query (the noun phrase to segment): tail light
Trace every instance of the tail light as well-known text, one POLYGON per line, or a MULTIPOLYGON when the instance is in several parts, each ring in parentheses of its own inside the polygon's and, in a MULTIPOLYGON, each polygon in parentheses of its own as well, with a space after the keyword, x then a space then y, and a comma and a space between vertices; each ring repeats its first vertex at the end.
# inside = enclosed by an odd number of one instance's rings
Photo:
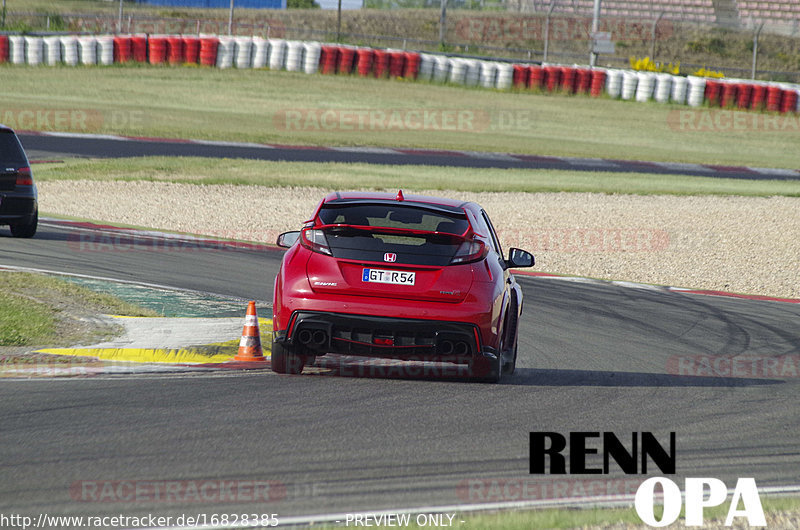
POLYGON ((463 242, 449 263, 452 265, 469 263, 481 260, 487 255, 488 249, 483 241, 476 239, 471 239, 463 242))
POLYGON ((31 171, 29 167, 25 167, 17 169, 16 186, 28 186, 33 185, 33 180, 31 171))
POLYGON ((328 255, 332 255, 327 240, 323 231, 321 230, 309 228, 302 229, 301 238, 301 245, 314 252, 328 255))

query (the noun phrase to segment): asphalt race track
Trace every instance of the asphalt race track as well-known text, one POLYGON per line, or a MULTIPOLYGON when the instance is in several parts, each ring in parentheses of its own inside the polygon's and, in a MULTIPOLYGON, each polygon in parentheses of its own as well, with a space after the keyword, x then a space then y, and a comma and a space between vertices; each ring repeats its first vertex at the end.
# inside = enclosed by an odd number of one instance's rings
MULTIPOLYGON (((433 377, 334 375, 279 376, 262 370, 185 374, 0 381, 0 513, 101 515, 277 513, 282 518, 315 514, 536 499, 542 490, 496 487, 543 479, 528 475, 529 431, 612 431, 625 440, 632 432, 651 431, 664 442, 671 430, 677 432, 677 484, 684 477, 719 477, 732 489, 738 477, 755 477, 759 487, 796 485, 800 476, 799 426, 800 386, 797 372, 787 373, 785 361, 800 355, 800 304, 731 299, 604 284, 524 277, 525 311, 521 322, 518 373, 493 386, 433 377), (245 495, 234 500, 211 495, 167 499, 151 494, 107 494, 100 503, 82 488, 88 483, 138 481, 141 486, 177 481, 195 484, 219 481, 271 482, 272 502, 251 502, 245 495), (679 375, 675 359, 737 355, 780 361, 784 376, 745 368, 718 377, 679 375)), ((233 249, 190 252, 83 252, 69 244, 69 229, 46 222, 33 240, 17 240, 0 231, 0 265, 24 266, 163 284, 268 301, 281 252, 233 249)), ((624 476, 612 462, 610 476, 553 476, 563 496, 577 495, 574 485, 598 477, 613 490, 643 476, 624 476)))
POLYGON ((215 158, 238 158, 276 161, 360 163, 391 165, 423 165, 453 167, 519 169, 545 169, 582 171, 631 172, 655 175, 686 175, 753 180, 800 180, 800 170, 760 168, 588 158, 554 157, 461 151, 448 151, 417 149, 360 148, 356 147, 331 148, 314 146, 292 146, 222 142, 205 142, 186 140, 119 137, 108 136, 52 133, 18 133, 30 159, 56 159, 64 157, 91 157, 96 158, 154 156, 191 156, 215 158))

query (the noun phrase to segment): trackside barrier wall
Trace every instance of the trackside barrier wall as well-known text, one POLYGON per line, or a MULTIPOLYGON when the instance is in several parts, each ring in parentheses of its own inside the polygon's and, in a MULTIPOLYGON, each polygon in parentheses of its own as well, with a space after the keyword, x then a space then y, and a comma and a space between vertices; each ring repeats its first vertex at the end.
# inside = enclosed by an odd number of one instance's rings
POLYGON ((599 96, 604 93, 612 99, 647 101, 750 110, 789 113, 800 112, 800 85, 735 79, 716 79, 609 68, 591 68, 575 65, 531 65, 394 50, 257 37, 231 37, 212 35, 86 35, 40 36, 0 35, 0 63, 39 65, 107 65, 130 62, 177 65, 190 64, 221 68, 266 68, 299 72, 400 78, 502 90, 543 91, 599 96))

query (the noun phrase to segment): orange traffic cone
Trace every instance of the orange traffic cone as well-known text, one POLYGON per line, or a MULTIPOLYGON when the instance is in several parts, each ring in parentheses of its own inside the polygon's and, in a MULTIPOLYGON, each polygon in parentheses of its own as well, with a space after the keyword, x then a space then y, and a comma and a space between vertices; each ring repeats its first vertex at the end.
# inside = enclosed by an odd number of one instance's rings
POLYGON ((241 361, 261 361, 265 360, 260 339, 260 333, 256 309, 254 301, 250 301, 248 305, 245 322, 239 346, 238 354, 234 358, 234 360, 241 361))

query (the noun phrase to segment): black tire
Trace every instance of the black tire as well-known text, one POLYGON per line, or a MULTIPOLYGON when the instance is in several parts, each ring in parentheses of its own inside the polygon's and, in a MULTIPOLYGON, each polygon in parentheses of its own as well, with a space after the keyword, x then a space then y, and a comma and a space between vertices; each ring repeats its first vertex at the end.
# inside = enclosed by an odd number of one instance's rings
POLYGON ((514 314, 512 323, 510 328, 508 329, 507 338, 511 340, 513 344, 511 355, 512 355, 511 360, 505 360, 503 364, 503 375, 511 375, 515 372, 517 357, 518 338, 517 334, 518 332, 517 328, 518 318, 516 315, 516 308, 514 308, 515 313, 514 314))
POLYGON ((13 237, 20 238, 32 238, 36 233, 38 225, 38 210, 31 218, 26 221, 17 222, 10 225, 10 230, 13 237))
POLYGON ((271 350, 271 367, 274 372, 282 374, 301 374, 305 364, 305 358, 293 352, 290 348, 274 341, 273 340, 271 350))

